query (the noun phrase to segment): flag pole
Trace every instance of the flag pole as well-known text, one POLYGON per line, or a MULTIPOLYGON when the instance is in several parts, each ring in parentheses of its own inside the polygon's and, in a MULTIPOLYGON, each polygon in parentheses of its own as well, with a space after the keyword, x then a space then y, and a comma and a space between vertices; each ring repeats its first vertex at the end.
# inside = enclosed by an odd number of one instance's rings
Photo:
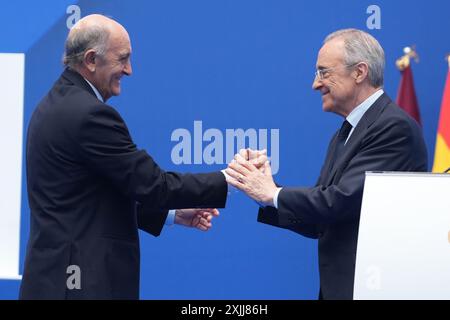
POLYGON ((405 47, 403 50, 404 54, 403 56, 396 60, 396 64, 397 68, 401 71, 405 70, 406 68, 410 66, 410 60, 413 59, 417 64, 419 61, 419 56, 415 48, 415 44, 411 46, 405 47))

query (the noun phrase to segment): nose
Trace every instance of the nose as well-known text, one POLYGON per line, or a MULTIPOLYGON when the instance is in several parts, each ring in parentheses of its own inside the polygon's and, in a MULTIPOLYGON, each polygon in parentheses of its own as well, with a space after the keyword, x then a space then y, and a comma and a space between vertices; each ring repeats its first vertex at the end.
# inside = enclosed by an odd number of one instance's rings
POLYGON ((132 72, 132 69, 131 62, 129 59, 125 66, 123 71, 127 76, 131 76, 132 72))
POLYGON ((312 86, 313 89, 316 90, 320 90, 320 89, 323 85, 320 79, 316 76, 314 79, 312 86))

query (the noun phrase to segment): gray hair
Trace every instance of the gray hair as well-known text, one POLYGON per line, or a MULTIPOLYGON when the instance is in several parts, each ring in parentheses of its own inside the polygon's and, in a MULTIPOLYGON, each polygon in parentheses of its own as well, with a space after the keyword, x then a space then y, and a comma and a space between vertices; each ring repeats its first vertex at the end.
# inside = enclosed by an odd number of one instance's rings
POLYGON ((385 53, 383 49, 377 40, 371 35, 363 31, 356 29, 343 29, 332 33, 326 37, 324 43, 337 38, 341 38, 344 42, 345 51, 344 52, 344 63, 347 65, 353 65, 363 61, 368 64, 368 75, 370 84, 375 88, 382 87, 384 83, 385 53))
POLYGON ((108 29, 100 25, 89 26, 91 27, 78 30, 71 30, 65 43, 65 52, 63 58, 63 64, 75 69, 83 62, 84 55, 87 51, 92 49, 96 51, 97 55, 103 56, 106 52, 108 48, 108 42, 110 33, 108 29))

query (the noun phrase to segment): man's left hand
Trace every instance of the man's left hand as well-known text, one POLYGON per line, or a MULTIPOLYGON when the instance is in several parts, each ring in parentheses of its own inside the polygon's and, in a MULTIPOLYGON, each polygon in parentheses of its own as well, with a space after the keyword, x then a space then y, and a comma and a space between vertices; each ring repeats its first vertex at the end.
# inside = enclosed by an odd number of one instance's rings
POLYGON ((178 209, 175 213, 175 224, 183 225, 189 227, 196 228, 203 231, 208 231, 212 227, 211 220, 215 217, 219 216, 219 211, 216 209, 178 209))

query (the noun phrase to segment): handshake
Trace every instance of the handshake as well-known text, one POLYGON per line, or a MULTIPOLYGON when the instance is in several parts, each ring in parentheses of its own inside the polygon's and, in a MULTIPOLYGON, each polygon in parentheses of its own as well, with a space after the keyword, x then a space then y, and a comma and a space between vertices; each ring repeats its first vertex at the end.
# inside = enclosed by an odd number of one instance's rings
MULTIPOLYGON (((263 206, 274 206, 274 198, 278 189, 274 182, 270 165, 267 156, 267 151, 263 150, 241 149, 240 151, 228 165, 227 169, 223 170, 227 183, 235 187, 243 192, 263 206)), ((208 231, 211 227, 211 219, 219 215, 218 209, 182 209, 176 210, 175 223, 199 229, 203 231, 208 231)))

